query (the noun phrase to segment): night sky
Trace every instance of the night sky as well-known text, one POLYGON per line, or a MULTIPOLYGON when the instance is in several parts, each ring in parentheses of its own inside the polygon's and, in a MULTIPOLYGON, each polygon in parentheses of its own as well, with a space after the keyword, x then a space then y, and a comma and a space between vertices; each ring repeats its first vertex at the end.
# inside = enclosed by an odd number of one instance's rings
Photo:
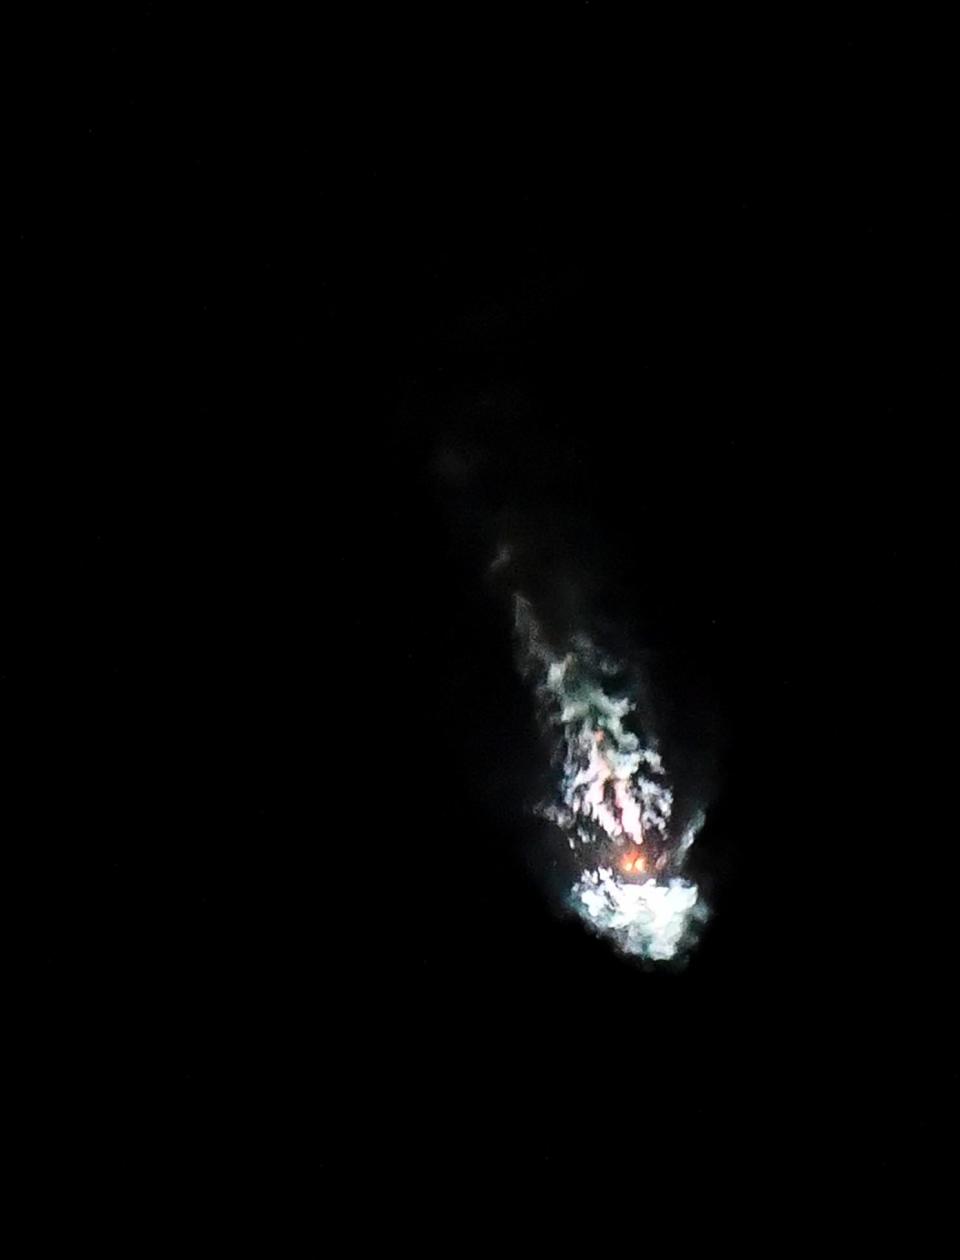
POLYGON ((340 1177, 482 1186, 558 1181, 565 1198, 618 1196, 638 1166, 645 1196, 678 1211, 678 1186, 819 1187, 858 1203, 937 1192, 951 1168, 958 1077, 950 1038, 954 829, 946 657, 952 469, 934 374, 946 342, 936 317, 941 223, 937 146, 903 74, 920 57, 881 33, 718 31, 667 39, 597 4, 559 6, 549 21, 401 18, 368 27, 176 28, 151 4, 84 29, 77 85, 21 145, 15 358, 27 376, 6 468, 8 609, 3 679, 11 781, 26 793, 12 833, 26 854, 24 957, 37 1007, 37 1053, 54 1126, 76 1158, 137 1163, 195 1185, 272 1176, 305 1194, 340 1177), (684 970, 644 971, 558 913, 530 804, 550 771, 529 688, 515 668, 509 602, 484 573, 503 538, 522 543, 526 575, 562 624, 606 625, 649 680, 678 778, 708 806, 691 865, 715 913, 684 970))

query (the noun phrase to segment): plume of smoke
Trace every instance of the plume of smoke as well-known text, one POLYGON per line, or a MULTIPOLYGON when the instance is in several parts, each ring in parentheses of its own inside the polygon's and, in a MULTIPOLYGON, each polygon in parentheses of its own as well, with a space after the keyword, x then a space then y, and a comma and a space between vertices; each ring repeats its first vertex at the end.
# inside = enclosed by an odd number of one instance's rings
MULTIPOLYGON (((561 653, 549 643, 528 599, 516 594, 514 605, 522 668, 535 685, 543 725, 558 737, 559 789, 555 799, 542 803, 538 811, 564 835, 574 864, 568 904, 594 930, 612 939, 623 953, 654 961, 674 959, 691 945, 707 913, 696 884, 683 874, 685 858, 703 819, 700 813, 677 835, 674 823, 674 796, 654 737, 634 730, 636 705, 629 695, 619 694, 615 683, 620 669, 583 636, 572 636, 561 653)), ((502 565, 507 559, 500 554, 493 564, 502 565)))
MULTIPOLYGON (((619 589, 632 552, 625 535, 614 527, 589 499, 581 463, 553 445, 549 421, 529 417, 514 392, 503 398, 483 396, 451 426, 446 419, 434 466, 461 539, 486 568, 488 584, 497 595, 512 602, 521 669, 536 693, 541 723, 555 744, 558 786, 536 811, 549 823, 558 843, 550 871, 565 871, 565 902, 587 925, 629 956, 657 962, 680 958, 694 942, 707 913, 700 891, 688 872, 685 859, 704 818, 680 809, 654 726, 646 673, 629 680, 624 657, 637 666, 633 645, 621 639, 619 589), (621 642, 614 658, 599 651, 593 638, 581 633, 585 625, 604 644, 621 642)), ((691 771, 688 748, 674 747, 674 770, 684 798, 691 771)))

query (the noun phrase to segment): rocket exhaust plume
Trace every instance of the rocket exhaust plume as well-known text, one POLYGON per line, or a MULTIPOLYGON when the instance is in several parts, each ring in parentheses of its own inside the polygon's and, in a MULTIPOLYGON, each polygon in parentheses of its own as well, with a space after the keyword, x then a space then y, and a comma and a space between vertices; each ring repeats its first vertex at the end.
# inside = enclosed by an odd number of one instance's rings
POLYGON ((535 683, 542 725, 555 737, 559 780, 555 798, 539 805, 537 812, 552 823, 565 852, 569 871, 568 904, 592 930, 609 938, 624 953, 644 960, 663 961, 679 958, 693 943, 708 914, 695 882, 684 876, 685 859, 704 818, 700 812, 679 832, 674 821, 674 795, 654 737, 638 728, 635 700, 615 684, 621 671, 582 636, 572 637, 561 653, 548 643, 529 600, 517 594, 513 602, 523 673, 535 683))
POLYGON ((558 460, 531 468, 528 459, 541 445, 531 440, 530 424, 514 425, 516 401, 511 395, 502 412, 506 424, 494 447, 473 439, 477 431, 488 428, 496 400, 485 399, 456 443, 445 439, 434 464, 460 528, 482 559, 491 593, 510 600, 521 672, 535 691, 541 728, 551 741, 556 781, 533 810, 546 822, 547 851, 540 874, 553 883, 558 872, 563 880, 563 902, 590 930, 610 941, 620 952, 649 964, 683 960, 709 913, 687 866, 688 851, 705 819, 673 790, 676 781, 686 799, 692 770, 703 783, 702 753, 696 748, 679 748, 674 780, 647 704, 646 680, 632 673, 632 660, 614 659, 600 649, 608 634, 590 638, 580 632, 585 626, 608 625, 617 638, 619 543, 616 531, 596 526, 594 513, 581 510, 580 468, 558 460))

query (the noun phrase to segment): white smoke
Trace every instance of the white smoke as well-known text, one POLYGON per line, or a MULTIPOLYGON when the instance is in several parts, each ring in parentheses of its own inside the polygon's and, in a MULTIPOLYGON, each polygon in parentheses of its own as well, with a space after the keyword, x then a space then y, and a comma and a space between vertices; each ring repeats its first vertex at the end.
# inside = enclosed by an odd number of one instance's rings
POLYGON ((576 638, 566 653, 558 655, 545 639, 528 600, 515 597, 515 620, 526 672, 534 675, 545 725, 560 732, 562 767, 558 795, 539 810, 564 833, 578 870, 569 894, 571 906, 592 929, 609 936, 624 953, 656 961, 672 960, 692 942, 696 926, 708 915, 696 884, 682 874, 685 857, 703 820, 699 814, 678 838, 672 825, 674 798, 659 751, 648 735, 645 743, 629 723, 636 706, 627 695, 610 694, 617 667, 603 658, 586 638, 576 638))

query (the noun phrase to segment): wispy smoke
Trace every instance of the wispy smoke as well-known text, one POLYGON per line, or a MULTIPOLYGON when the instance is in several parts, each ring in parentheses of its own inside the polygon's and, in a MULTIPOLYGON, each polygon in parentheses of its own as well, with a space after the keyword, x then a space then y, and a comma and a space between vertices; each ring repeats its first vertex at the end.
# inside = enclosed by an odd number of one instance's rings
POLYGON ((678 835, 673 826, 674 798, 655 739, 632 728, 636 707, 630 696, 616 693, 617 663, 604 658, 586 637, 575 636, 560 653, 547 643, 529 600, 515 595, 515 623, 524 671, 534 679, 544 726, 559 736, 560 776, 556 798, 541 805, 539 811, 563 835, 574 860, 574 878, 569 893, 570 905, 591 928, 610 937, 624 953, 656 961, 671 960, 691 944, 707 912, 695 883, 682 875, 686 855, 703 820, 700 814, 678 835))

